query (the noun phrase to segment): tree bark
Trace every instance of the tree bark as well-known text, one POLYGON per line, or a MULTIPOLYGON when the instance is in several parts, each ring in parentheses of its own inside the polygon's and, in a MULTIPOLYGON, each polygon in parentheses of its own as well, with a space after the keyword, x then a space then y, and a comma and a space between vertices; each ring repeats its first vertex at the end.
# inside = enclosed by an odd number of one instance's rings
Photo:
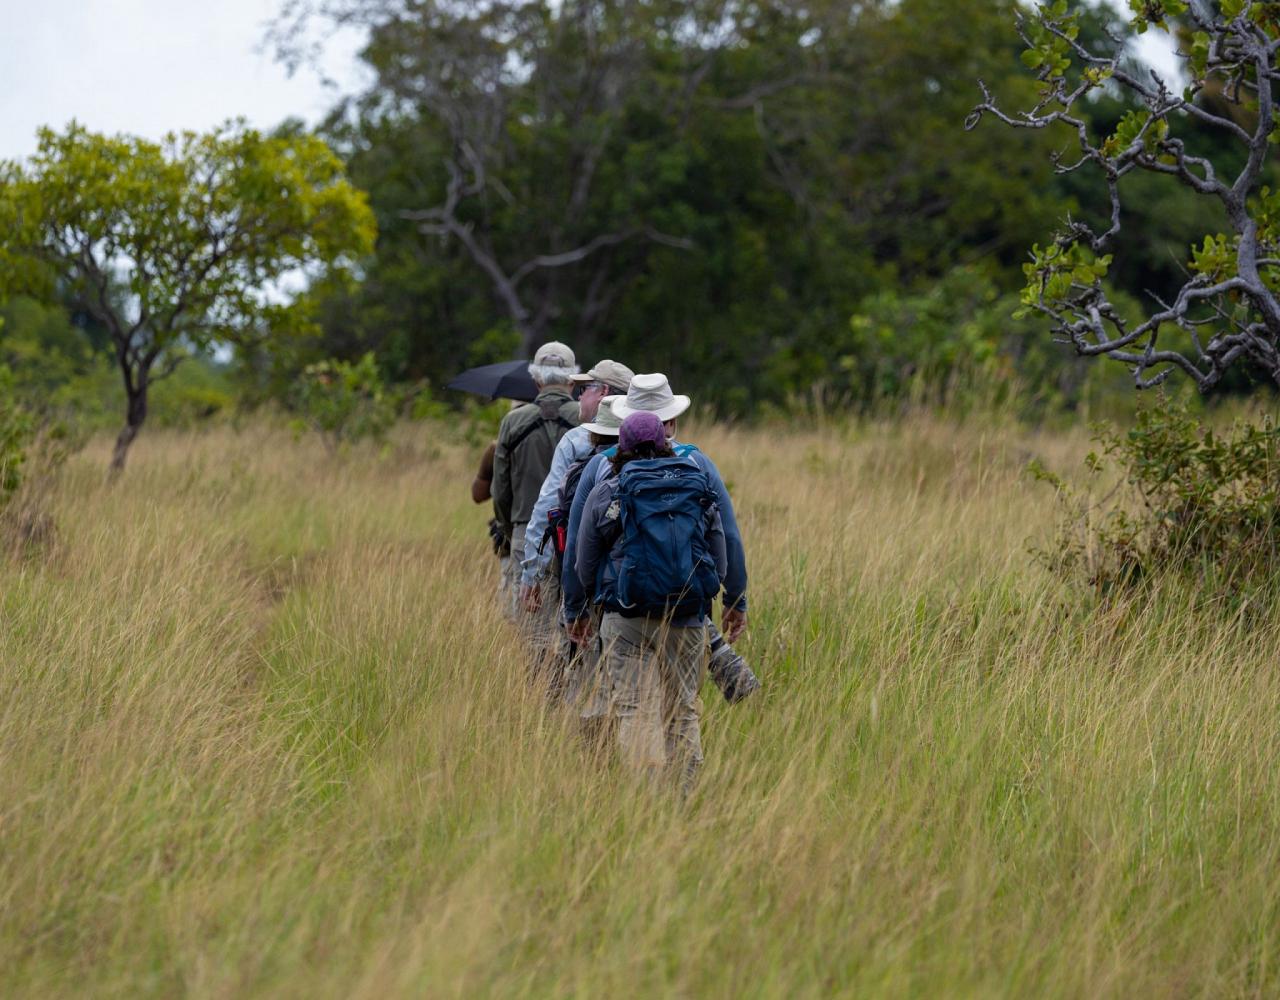
POLYGON ((136 388, 126 387, 128 398, 126 423, 117 437, 110 466, 110 473, 113 478, 123 472, 126 462, 128 450, 141 429, 146 417, 148 385, 144 378, 140 379, 136 388))

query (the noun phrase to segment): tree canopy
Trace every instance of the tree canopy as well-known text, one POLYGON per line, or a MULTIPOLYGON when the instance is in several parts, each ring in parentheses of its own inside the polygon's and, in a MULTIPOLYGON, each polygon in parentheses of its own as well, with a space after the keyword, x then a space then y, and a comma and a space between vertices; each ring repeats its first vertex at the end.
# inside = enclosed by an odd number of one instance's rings
MULTIPOLYGON (((1066 218, 1099 234, 1110 228, 1106 191, 1085 169, 1054 173, 1051 164, 1075 136, 1060 120, 1044 128, 964 130, 981 78, 998 108, 1035 108, 1053 84, 1044 62, 1025 67, 1017 0, 823 0, 802 4, 781 0, 288 0, 270 34, 279 55, 299 65, 334 24, 364 32, 368 86, 340 98, 315 137, 293 122, 264 135, 240 126, 153 143, 94 135, 81 127, 46 135, 34 161, 3 167, 1 220, 14 235, 0 252, 0 311, 10 318, 0 344, 19 386, 68 385, 99 370, 106 345, 129 400, 123 449, 146 413, 146 389, 185 356, 233 342, 241 387, 288 402, 309 366, 373 355, 388 384, 439 385, 464 367, 526 355, 539 339, 566 340, 586 362, 611 355, 639 370, 660 370, 723 415, 752 415, 814 393, 859 405, 931 387, 982 385, 1012 377, 1026 384, 1036 404, 1075 406, 1109 382, 1108 368, 1078 364, 1030 318, 1015 319, 1028 251, 1066 218)), ((1119 172, 1125 223, 1087 265, 1112 257, 1097 285, 1129 331, 1184 287, 1188 262, 1231 256, 1233 233, 1223 204, 1164 174, 1135 168, 1119 172)), ((1080 4, 1070 10, 1071 42, 1114 68, 1070 108, 1099 146, 1150 114, 1143 95, 1121 81, 1149 77, 1133 55, 1133 29, 1110 4, 1080 4)), ((1211 160, 1222 177, 1244 169, 1249 153, 1214 117, 1248 126, 1250 110, 1209 80, 1186 99, 1207 114, 1176 108, 1166 117, 1188 154, 1211 160)), ((1249 375, 1223 367, 1217 388, 1238 388, 1249 375)))
POLYGON ((1092 171, 1100 182, 1101 211, 1066 221, 1046 246, 1033 248, 1023 302, 1049 319, 1057 336, 1085 357, 1106 356, 1129 366, 1140 389, 1158 385, 1180 370, 1205 391, 1217 387, 1233 369, 1249 364, 1280 383, 1280 199, 1268 161, 1278 121, 1273 88, 1280 75, 1280 18, 1274 5, 1231 0, 1130 0, 1132 32, 1183 25, 1186 85, 1125 65, 1123 48, 1090 46, 1080 35, 1080 8, 1054 0, 1019 21, 1024 63, 1036 72, 1041 90, 1030 109, 1008 113, 986 85, 969 127, 988 115, 1021 130, 1069 129, 1074 155, 1054 158, 1058 174, 1092 171), (1126 221, 1127 177, 1144 173, 1181 187, 1212 207, 1207 231, 1201 230, 1186 254, 1183 279, 1171 293, 1151 295, 1154 305, 1136 319, 1117 308, 1105 283, 1126 221), (1109 89, 1128 94, 1133 104, 1109 129, 1098 129, 1090 111, 1097 95, 1109 89))
POLYGON ((27 163, 0 166, 0 226, 8 235, 0 250, 0 280, 10 292, 56 288, 105 327, 125 391, 127 410, 112 465, 122 469, 128 448, 146 419, 149 387, 189 356, 221 344, 250 344, 296 329, 306 318, 282 282, 293 275, 311 281, 349 268, 373 246, 375 225, 364 195, 347 181, 343 164, 319 137, 293 132, 267 135, 234 123, 207 134, 184 133, 156 143, 137 138, 96 134, 74 123, 62 133, 42 129, 36 155, 27 163))
POLYGON ((1026 134, 1010 149, 962 131, 973 78, 988 75, 1021 99, 1033 100, 1036 85, 1019 72, 1013 0, 819 2, 679 3, 650 0, 524 0, 479 4, 380 0, 290 3, 274 35, 286 57, 303 56, 309 27, 338 22, 367 28, 371 86, 340 104, 325 129, 380 216, 379 249, 360 288, 326 299, 325 339, 316 351, 354 357, 374 348, 392 376, 443 379, 464 365, 515 356, 540 338, 562 338, 582 354, 618 356, 639 369, 661 369, 723 410, 743 414, 821 381, 841 392, 860 392, 866 340, 850 321, 863 299, 889 285, 908 293, 959 268, 980 267, 1000 289, 1012 289, 1025 248, 1071 201, 1063 189, 1037 181, 1052 147, 1047 137, 1026 134))

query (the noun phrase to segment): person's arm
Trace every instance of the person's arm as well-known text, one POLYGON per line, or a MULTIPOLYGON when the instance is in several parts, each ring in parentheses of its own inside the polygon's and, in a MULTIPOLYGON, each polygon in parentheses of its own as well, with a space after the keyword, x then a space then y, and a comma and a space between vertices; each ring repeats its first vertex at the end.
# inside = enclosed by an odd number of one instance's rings
POLYGON ((724 576, 724 602, 726 609, 745 612, 747 608, 747 590, 748 580, 744 548, 734 512, 732 501, 715 464, 701 452, 696 452, 694 458, 707 474, 716 493, 726 550, 726 572, 724 576))
POLYGON ((510 466, 510 456, 506 442, 510 439, 508 414, 503 421, 495 451, 493 480, 491 486, 495 516, 508 540, 512 537, 513 529, 511 519, 514 497, 510 466))
POLYGON ((709 512, 706 536, 708 546, 716 567, 716 571, 722 585, 727 572, 727 551, 722 519, 717 509, 709 512))
POLYGON ((494 472, 494 455, 497 447, 496 442, 492 442, 486 449, 482 456, 480 466, 471 486, 471 495, 474 503, 479 504, 492 498, 491 488, 494 472))
POLYGON ((608 555, 601 527, 601 508, 609 503, 611 493, 606 484, 599 484, 592 492, 585 504, 577 541, 575 569, 586 601, 591 601, 595 596, 597 574, 601 560, 608 555))
POLYGON ((533 545, 526 543, 521 580, 522 586, 531 587, 547 575, 555 551, 549 543, 540 553, 539 547, 548 524, 548 515, 555 505, 557 495, 569 468, 578 457, 575 435, 570 431, 557 444, 548 474, 543 482, 529 521, 529 530, 533 537, 533 545))
POLYGON ((572 622, 586 615, 587 599, 577 572, 576 553, 577 535, 587 500, 598 479, 603 463, 608 460, 601 455, 597 455, 587 464, 579 481, 570 512, 563 566, 568 571, 562 572, 561 585, 564 603, 565 622, 572 622))

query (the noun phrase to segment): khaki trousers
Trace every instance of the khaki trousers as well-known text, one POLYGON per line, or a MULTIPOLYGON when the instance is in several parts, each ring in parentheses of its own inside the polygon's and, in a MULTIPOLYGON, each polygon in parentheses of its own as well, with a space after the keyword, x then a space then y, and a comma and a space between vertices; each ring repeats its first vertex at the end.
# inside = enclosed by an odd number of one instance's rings
POLYGON ((618 747, 623 760, 630 768, 650 774, 676 768, 687 785, 702 762, 698 695, 706 668, 707 640, 705 624, 694 627, 674 627, 664 618, 628 618, 606 611, 601 624, 602 655, 610 687, 610 704, 618 723, 618 747))
POLYGON ((496 600, 499 613, 505 617, 510 618, 512 609, 510 590, 512 584, 511 575, 511 564, 512 560, 510 555, 499 556, 500 572, 496 592, 496 600))
POLYGON ((513 526, 510 556, 502 560, 502 572, 499 586, 498 601, 500 613, 509 621, 519 623, 522 616, 520 604, 520 582, 524 552, 526 525, 521 524, 513 526))
POLYGON ((535 675, 546 679, 553 695, 561 694, 567 682, 566 673, 570 664, 571 645, 561 622, 562 594, 559 579, 551 573, 539 580, 540 604, 538 611, 530 613, 521 608, 520 616, 521 628, 528 645, 535 675))
POLYGON ((591 637, 584 646, 574 650, 568 669, 563 700, 578 711, 582 720, 600 720, 607 716, 609 711, 609 683, 602 665, 602 641, 600 636, 601 612, 594 606, 588 609, 592 627, 591 637))

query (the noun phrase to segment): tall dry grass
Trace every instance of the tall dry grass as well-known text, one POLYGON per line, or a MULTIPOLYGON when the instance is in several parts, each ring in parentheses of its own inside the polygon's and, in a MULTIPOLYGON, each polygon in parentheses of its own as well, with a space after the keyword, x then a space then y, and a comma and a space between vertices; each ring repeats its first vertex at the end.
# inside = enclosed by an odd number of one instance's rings
POLYGON ((685 433, 718 461, 738 502, 752 569, 752 631, 742 647, 767 685, 754 701, 731 708, 706 690, 706 769, 689 802, 638 787, 612 762, 591 760, 564 719, 524 686, 520 648, 492 612, 493 566, 480 512, 465 497, 475 455, 406 430, 390 457, 360 452, 339 459, 269 428, 141 438, 123 484, 106 484, 102 448, 76 459, 50 500, 57 541, 0 565, 0 995, 217 996, 556 995, 1266 995, 1276 993, 1280 846, 1280 689, 1274 627, 1187 609, 1166 593, 1129 607, 1087 608, 1032 563, 1026 545, 1052 533, 1053 497, 1021 475, 1032 454, 1062 469, 1084 440, 920 419, 905 424, 765 433, 701 427, 685 433))

